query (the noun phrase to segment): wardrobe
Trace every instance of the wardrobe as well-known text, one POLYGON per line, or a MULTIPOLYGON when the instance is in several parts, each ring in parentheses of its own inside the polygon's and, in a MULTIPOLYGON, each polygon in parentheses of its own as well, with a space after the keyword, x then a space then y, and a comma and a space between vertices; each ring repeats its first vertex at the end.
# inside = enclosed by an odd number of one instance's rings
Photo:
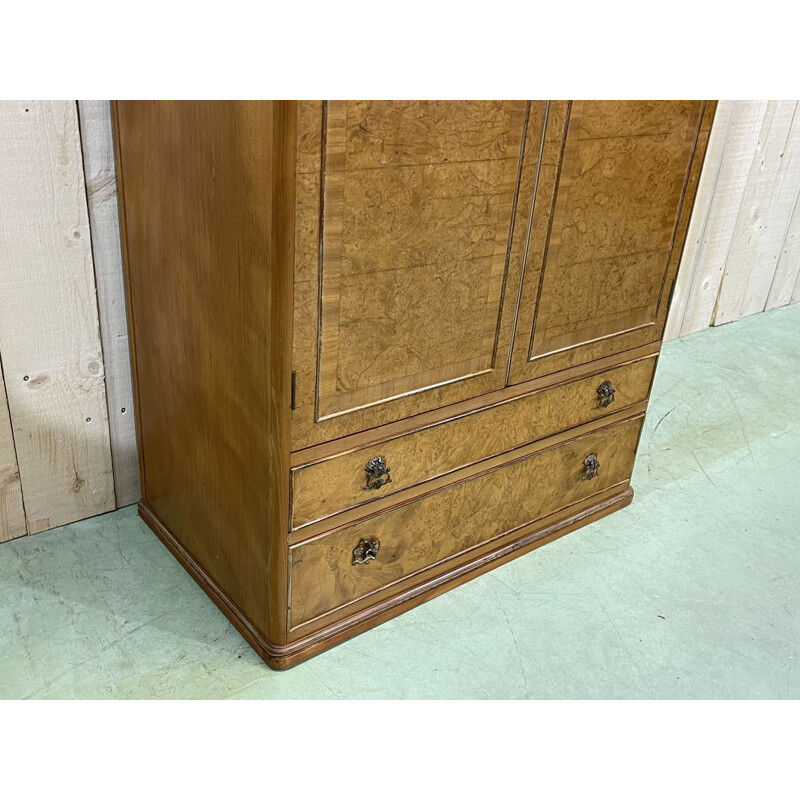
POLYGON ((700 101, 531 101, 401 101, 115 102, 113 111, 142 485, 141 516, 271 668, 285 668, 629 503, 631 473, 716 103, 700 101))

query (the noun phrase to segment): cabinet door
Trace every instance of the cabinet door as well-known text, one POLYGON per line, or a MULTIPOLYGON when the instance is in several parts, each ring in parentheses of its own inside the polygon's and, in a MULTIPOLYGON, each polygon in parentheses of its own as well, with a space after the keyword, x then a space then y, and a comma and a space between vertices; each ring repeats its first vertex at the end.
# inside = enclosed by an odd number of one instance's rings
POLYGON ((296 372, 296 406, 293 415, 293 448, 298 449, 502 388, 506 381, 508 355, 535 169, 522 162, 536 164, 546 104, 520 101, 333 101, 299 104, 294 364, 296 372))
POLYGON ((531 217, 520 307, 513 347, 510 383, 518 383, 659 340, 666 320, 668 301, 678 265, 713 112, 711 105, 698 101, 576 101, 549 104, 543 142, 540 175, 531 217))

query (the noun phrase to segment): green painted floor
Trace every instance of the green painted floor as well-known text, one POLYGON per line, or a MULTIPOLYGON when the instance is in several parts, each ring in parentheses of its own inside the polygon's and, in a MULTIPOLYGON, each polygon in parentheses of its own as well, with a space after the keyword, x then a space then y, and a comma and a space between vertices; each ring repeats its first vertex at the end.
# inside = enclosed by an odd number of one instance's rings
POLYGON ((130 508, 0 546, 0 698, 800 698, 800 486, 800 304, 667 343, 660 364, 633 480, 636 496, 632 506, 500 568, 284 673, 271 672, 258 658, 130 508))

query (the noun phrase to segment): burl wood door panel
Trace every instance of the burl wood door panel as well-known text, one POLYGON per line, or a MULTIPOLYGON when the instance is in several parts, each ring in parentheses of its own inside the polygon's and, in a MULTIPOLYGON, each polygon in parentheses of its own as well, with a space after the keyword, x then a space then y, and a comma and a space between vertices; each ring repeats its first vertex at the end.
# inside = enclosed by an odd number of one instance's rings
POLYGON ((420 573, 536 520, 629 480, 643 420, 640 416, 548 449, 540 450, 424 497, 291 549, 290 628, 295 631, 306 623, 325 624, 324 615, 394 585, 420 573), (354 564, 354 549, 363 541, 380 543, 374 560, 354 564), (586 458, 594 453, 600 465, 595 477, 587 479, 586 458))
POLYGON ((420 492, 425 491, 425 482, 496 455, 619 411, 647 399, 657 358, 653 356, 641 360, 517 398, 384 441, 334 456, 325 460, 292 470, 292 504, 291 529, 297 529, 345 510, 385 498, 410 487, 420 485, 420 492), (383 457, 389 473, 367 483, 366 464, 376 457, 383 457))
POLYGON ((549 104, 537 192, 530 220, 529 240, 509 381, 516 383, 659 340, 665 323, 669 297, 679 260, 713 111, 710 104, 699 101, 578 101, 549 104))
POLYGON ((521 271, 523 236, 513 236, 516 226, 525 231, 535 168, 543 124, 545 104, 520 101, 330 101, 323 103, 301 102, 299 109, 294 361, 296 373, 296 406, 293 416, 293 449, 299 449, 495 390, 505 385, 510 336, 521 271))

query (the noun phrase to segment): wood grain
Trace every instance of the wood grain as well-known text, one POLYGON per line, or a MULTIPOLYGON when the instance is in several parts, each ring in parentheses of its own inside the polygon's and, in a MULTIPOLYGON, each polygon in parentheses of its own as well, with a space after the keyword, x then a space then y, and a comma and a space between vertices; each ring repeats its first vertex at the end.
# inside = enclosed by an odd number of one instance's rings
POLYGON ((424 166, 471 162, 484 162, 515 157, 519 144, 519 120, 513 118, 522 114, 524 103, 497 100, 489 101, 388 101, 363 100, 337 104, 340 110, 346 112, 343 121, 344 148, 337 154, 342 164, 329 160, 329 168, 353 170, 373 169, 385 166, 424 166))
POLYGON ((291 326, 295 189, 296 105, 291 102, 167 102, 117 102, 116 126, 126 260, 145 504, 242 613, 268 638, 277 643, 285 639, 287 580, 286 524, 288 511, 291 326))
POLYGON ((359 609, 357 603, 352 604, 353 613, 308 634, 295 637, 286 644, 277 644, 269 640, 231 600, 205 569, 180 543, 147 506, 145 501, 140 502, 140 512, 143 519, 263 660, 273 669, 287 669, 321 652, 447 591, 581 527, 591 523, 630 504, 634 493, 629 485, 623 484, 612 491, 599 493, 586 502, 576 504, 563 512, 545 517, 475 551, 471 557, 449 561, 441 570, 432 569, 430 578, 422 583, 412 584, 403 590, 359 609))
POLYGON ((734 235, 755 149, 767 109, 767 101, 739 101, 727 112, 726 103, 719 103, 723 113, 719 127, 715 125, 711 136, 722 136, 723 161, 717 174, 713 192, 707 199, 710 204, 707 212, 702 207, 697 212, 708 215, 703 227, 703 236, 695 257, 699 267, 691 274, 691 281, 683 292, 681 304, 683 315, 679 331, 682 336, 706 329, 712 322, 720 285, 734 235))
POLYGON ((629 481, 657 353, 711 129, 713 102, 534 102, 304 101, 270 103, 120 103, 116 105, 120 177, 144 492, 141 515, 271 666, 286 666, 631 501, 629 481), (375 454, 388 457, 394 480, 364 503, 364 463, 375 454), (353 567, 353 547, 374 535, 382 541, 377 561, 353 567), (599 410, 597 388, 606 379, 617 388, 615 405, 599 410), (584 458, 594 450, 601 461, 599 477, 584 481, 584 458))
MULTIPOLYGON (((774 279, 766 305, 765 310, 781 307, 800 300, 800 185, 798 188, 794 205, 776 270, 774 279)), ((800 161, 800 145, 793 132, 793 140, 791 144, 791 157, 800 161)), ((800 119, 796 115, 793 131, 800 131, 800 119)))
POLYGON ((617 355, 565 369, 556 376, 546 376, 520 384, 507 386, 499 390, 410 417, 396 420, 388 424, 374 427, 343 438, 334 440, 293 452, 291 456, 291 464, 293 468, 310 464, 363 447, 372 446, 412 431, 438 424, 452 418, 468 415, 478 410, 513 400, 542 389, 560 385, 656 355, 660 352, 660 341, 626 352, 624 359, 617 355))
POLYGON ((647 402, 640 402, 602 418, 569 429, 508 452, 499 453, 483 460, 463 467, 457 471, 433 478, 420 485, 415 485, 378 499, 373 503, 354 507, 341 512, 332 517, 327 517, 290 532, 288 538, 291 547, 313 539, 398 507, 423 496, 441 491, 456 482, 462 482, 476 475, 503 465, 525 453, 555 447, 573 439, 590 434, 600 428, 618 423, 644 413, 647 408, 647 402))
POLYGON ((690 211, 693 196, 690 177, 702 162, 706 133, 702 133, 704 104, 697 101, 611 102, 576 102, 549 123, 558 129, 567 121, 560 154, 550 150, 542 160, 552 166, 542 191, 553 196, 551 209, 542 201, 532 220, 530 245, 511 367, 512 383, 660 339, 670 287, 683 243, 684 204, 690 211))
POLYGON ((797 101, 770 101, 767 108, 750 168, 722 278, 713 321, 715 325, 723 324, 764 310, 774 278, 800 185, 800 158, 793 158, 789 146, 797 105, 797 101))
POLYGON ((0 185, 7 187, 0 213, 0 349, 27 516, 28 532, 33 533, 114 509, 115 505, 103 365, 76 103, 72 101, 11 101, 0 103, 0 185))
POLYGON ((27 531, 16 455, 2 372, 0 368, 0 543, 24 535, 27 531))
POLYGON ((641 417, 517 461, 353 526, 291 549, 291 625, 292 629, 412 575, 419 575, 424 569, 588 497, 629 480, 642 423, 641 417), (377 558, 367 564, 353 565, 353 550, 361 539, 379 539, 380 547, 377 558), (596 453, 601 465, 598 477, 585 481, 583 459, 591 453, 596 453))
POLYGON ((723 101, 718 104, 709 140, 684 249, 677 276, 663 339, 668 340, 680 337, 692 291, 700 291, 699 276, 704 268, 704 254, 712 235, 711 220, 711 207, 727 156, 728 137, 735 113, 735 102, 723 101))
MULTIPOLYGON (((324 205, 313 194, 321 190, 306 173, 298 177, 298 213, 294 363, 297 374, 296 408, 293 417, 293 449, 298 449, 495 390, 504 386, 507 349, 521 263, 522 237, 511 237, 512 211, 515 229, 527 215, 531 182, 522 177, 535 167, 545 105, 507 102, 424 104, 388 103, 329 103, 321 139, 324 205), (307 314, 319 305, 319 267, 312 272, 313 255, 318 251, 320 213, 324 218, 321 284, 322 326, 310 327, 307 314), (520 149, 525 134, 524 159, 534 166, 520 170, 520 149), (317 374, 317 332, 322 349, 317 374), (489 127, 481 140, 481 120, 489 127), (514 204, 515 186, 519 185, 519 200, 514 204)), ((297 135, 304 146, 314 139, 312 130, 323 129, 323 122, 311 123, 309 109, 300 114, 310 129, 297 135)))
POLYGON ((799 227, 796 213, 800 184, 800 161, 797 155, 800 138, 800 123, 796 101, 721 101, 711 137, 708 155, 684 261, 681 266, 671 314, 665 338, 676 338, 762 310, 768 310, 791 302, 799 271, 796 244, 799 227))
POLYGON ((792 295, 792 302, 800 302, 800 277, 799 275, 792 295))
MULTIPOLYGON (((362 103, 328 102, 325 148, 324 230, 321 270, 322 311, 317 419, 369 406, 440 384, 472 377, 492 368, 500 314, 516 178, 524 126, 524 104, 506 103, 499 128, 493 126, 497 103, 450 103, 445 110, 435 103, 369 102, 396 126, 376 131, 362 103), (506 146, 481 153, 483 160, 476 161, 473 140, 483 134, 489 141, 504 141, 506 146), (374 142, 376 136, 390 154, 370 159, 361 145, 374 142), (392 135, 402 143, 385 142, 392 135)), ((496 375, 493 388, 502 386, 502 375, 496 375)))
POLYGON ((292 471, 292 530, 344 510, 376 501, 483 459, 621 410, 647 398, 655 367, 655 356, 550 389, 541 389, 523 397, 408 433, 402 436, 351 451, 292 471), (375 490, 365 490, 365 464, 376 455, 383 455, 390 468, 391 482, 375 490), (611 382, 615 389, 614 402, 604 408, 598 406, 597 388, 605 381, 611 382))
POLYGON ((125 302, 111 115, 109 101, 84 100, 78 102, 81 139, 91 235, 92 252, 96 282, 99 319, 105 374, 115 497, 117 508, 137 502, 141 495, 134 413, 133 394, 125 302))

